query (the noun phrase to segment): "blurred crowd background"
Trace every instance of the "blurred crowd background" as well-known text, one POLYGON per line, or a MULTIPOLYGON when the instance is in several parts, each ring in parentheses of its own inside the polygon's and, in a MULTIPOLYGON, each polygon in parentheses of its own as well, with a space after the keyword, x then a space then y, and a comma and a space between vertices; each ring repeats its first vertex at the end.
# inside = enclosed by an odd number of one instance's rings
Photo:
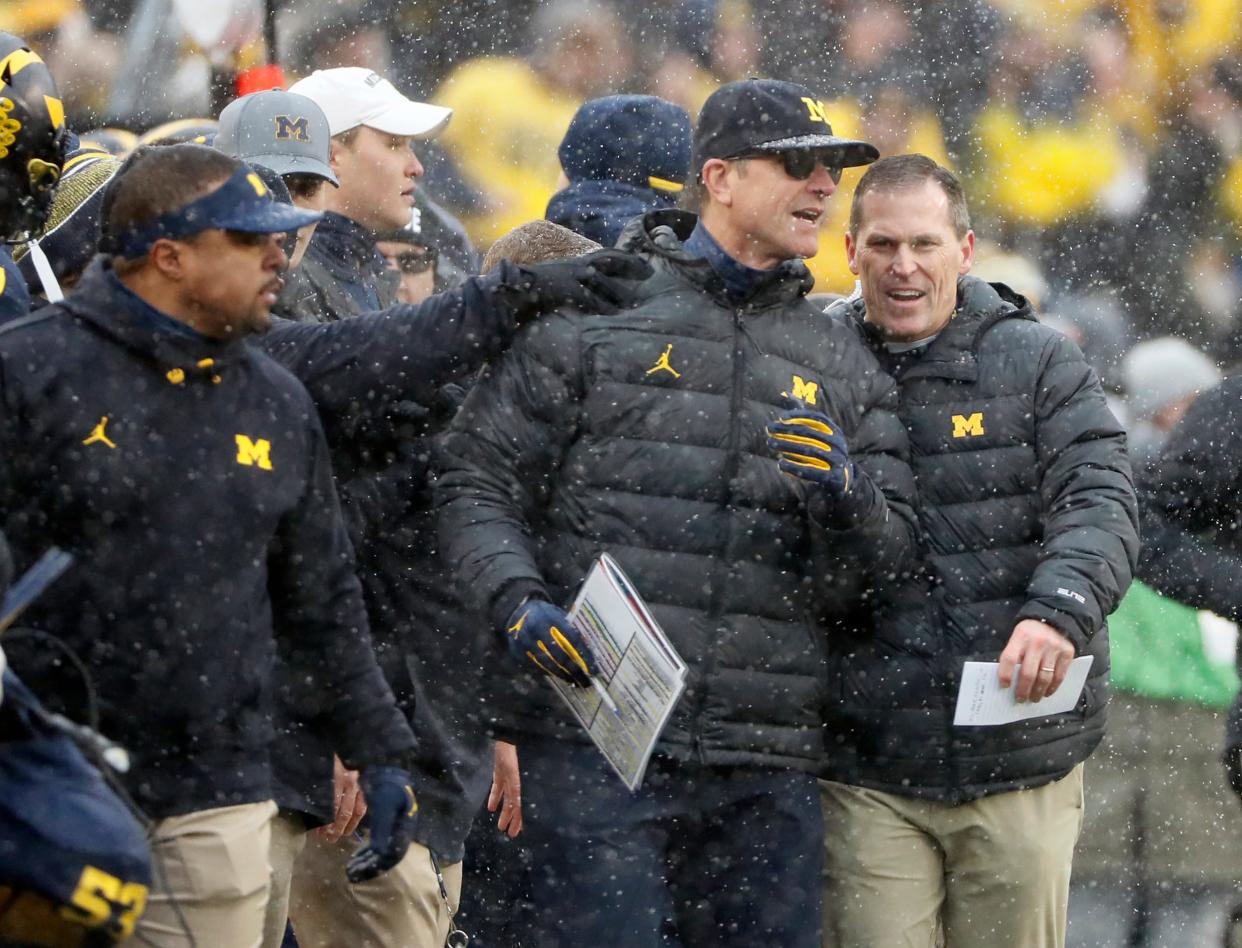
MULTIPOLYGON (((462 217, 480 249, 517 224, 542 216, 558 177, 556 146, 580 102, 612 92, 650 92, 683 104, 692 115, 718 83, 755 74, 798 80, 820 92, 836 131, 876 142, 883 154, 921 150, 964 176, 983 246, 978 273, 1010 283, 1067 324, 1097 361, 1110 364, 1136 340, 1174 332, 1226 365, 1242 358, 1242 42, 1242 5, 1236 0, 630 0, 302 0, 277 5, 278 56, 290 80, 322 66, 364 65, 390 77, 410 96, 449 104, 457 110, 446 135, 423 156, 428 191, 462 217)), ((231 0, 232 21, 219 48, 200 49, 179 25, 174 0, 20 0, 0 3, 0 28, 31 38, 51 64, 79 131, 110 125, 138 132, 169 119, 212 115, 210 68, 226 56, 243 66, 263 57, 262 0, 231 0)), ((849 292, 853 285, 841 248, 850 188, 859 171, 848 171, 818 257, 810 262, 821 292, 849 292)))

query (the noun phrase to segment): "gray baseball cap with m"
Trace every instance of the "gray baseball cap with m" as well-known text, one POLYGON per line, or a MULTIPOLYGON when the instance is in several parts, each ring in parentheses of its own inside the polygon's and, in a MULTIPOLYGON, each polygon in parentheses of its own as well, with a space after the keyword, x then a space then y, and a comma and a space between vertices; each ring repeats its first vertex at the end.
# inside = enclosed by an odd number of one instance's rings
POLYGON ((214 144, 219 151, 252 164, 260 164, 279 174, 307 174, 324 178, 335 186, 340 184, 329 164, 330 138, 328 121, 321 108, 309 97, 282 90, 271 90, 251 94, 232 101, 220 114, 218 131, 214 144))

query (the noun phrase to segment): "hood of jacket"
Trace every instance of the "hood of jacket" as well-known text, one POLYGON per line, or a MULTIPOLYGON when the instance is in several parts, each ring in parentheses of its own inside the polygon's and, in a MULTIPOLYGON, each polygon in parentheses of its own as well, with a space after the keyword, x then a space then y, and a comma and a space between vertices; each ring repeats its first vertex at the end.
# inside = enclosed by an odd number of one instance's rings
POLYGON ((173 385, 194 379, 216 380, 245 357, 246 350, 240 339, 214 339, 190 330, 182 331, 151 316, 152 311, 167 320, 174 319, 152 307, 123 286, 115 276, 108 257, 99 254, 92 262, 75 289, 59 306, 72 315, 90 324, 98 331, 140 354, 160 368, 173 385))

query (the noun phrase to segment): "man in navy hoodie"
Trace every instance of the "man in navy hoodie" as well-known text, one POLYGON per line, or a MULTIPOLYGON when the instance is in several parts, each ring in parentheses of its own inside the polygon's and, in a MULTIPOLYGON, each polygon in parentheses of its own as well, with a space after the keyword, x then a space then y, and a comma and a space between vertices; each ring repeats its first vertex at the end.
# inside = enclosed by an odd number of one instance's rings
MULTIPOLYGON (((80 658, 93 683, 102 731, 132 751, 129 791, 150 817, 152 850, 166 868, 138 930, 148 943, 246 945, 259 943, 267 897, 271 804, 271 667, 276 651, 308 673, 286 684, 286 702, 326 721, 343 761, 359 771, 369 804, 370 840, 350 865, 351 878, 364 879, 393 866, 404 855, 416 806, 406 769, 414 738, 373 658, 361 593, 332 481, 326 444, 311 398, 291 375, 242 339, 267 329, 286 261, 278 235, 313 221, 315 215, 275 204, 259 178, 248 167, 207 147, 180 145, 143 153, 109 193, 104 208, 104 251, 69 299, 0 329, 0 447, 4 526, 21 569, 53 543, 74 553, 77 566, 28 612, 29 623, 62 639, 80 658)), ((58 697, 70 715, 83 715, 85 686, 54 655, 14 647, 11 662, 37 693, 58 697)))

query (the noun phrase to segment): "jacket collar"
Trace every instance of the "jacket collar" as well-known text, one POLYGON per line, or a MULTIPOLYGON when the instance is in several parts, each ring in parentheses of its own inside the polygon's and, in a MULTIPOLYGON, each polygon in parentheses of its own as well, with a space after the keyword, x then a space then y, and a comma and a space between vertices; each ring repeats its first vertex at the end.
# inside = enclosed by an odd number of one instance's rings
POLYGON ((170 384, 180 385, 195 379, 217 382, 245 355, 245 349, 240 340, 218 340, 198 333, 152 307, 123 285, 116 276, 107 257, 99 254, 88 268, 77 287, 60 305, 72 315, 88 323, 99 332, 155 364, 170 384))
MULTIPOLYGON (((927 352, 902 375, 903 381, 919 376, 947 378, 962 381, 976 381, 979 375, 977 349, 984 335, 997 323, 1006 319, 1037 320, 1028 301, 1002 283, 993 284, 972 276, 962 276, 957 284, 957 307, 952 317, 930 345, 927 352)), ((877 349, 883 345, 883 339, 878 327, 865 321, 865 302, 860 297, 848 301, 850 314, 857 322, 865 338, 877 349)))
POLYGON ((375 273, 384 271, 384 261, 377 248, 374 234, 356 221, 335 212, 327 211, 317 227, 309 250, 315 253, 316 258, 334 269, 339 269, 346 273, 361 271, 365 273, 375 273))
MULTIPOLYGON (((661 210, 648 213, 631 221, 626 227, 617 243, 619 249, 636 253, 662 265, 711 295, 724 307, 737 308, 737 300, 730 296, 726 284, 709 261, 686 250, 684 243, 693 233, 698 220, 696 215, 681 210, 661 210)), ((751 311, 785 305, 805 296, 815 282, 801 260, 789 260, 777 267, 773 279, 745 302, 744 308, 751 311)))

